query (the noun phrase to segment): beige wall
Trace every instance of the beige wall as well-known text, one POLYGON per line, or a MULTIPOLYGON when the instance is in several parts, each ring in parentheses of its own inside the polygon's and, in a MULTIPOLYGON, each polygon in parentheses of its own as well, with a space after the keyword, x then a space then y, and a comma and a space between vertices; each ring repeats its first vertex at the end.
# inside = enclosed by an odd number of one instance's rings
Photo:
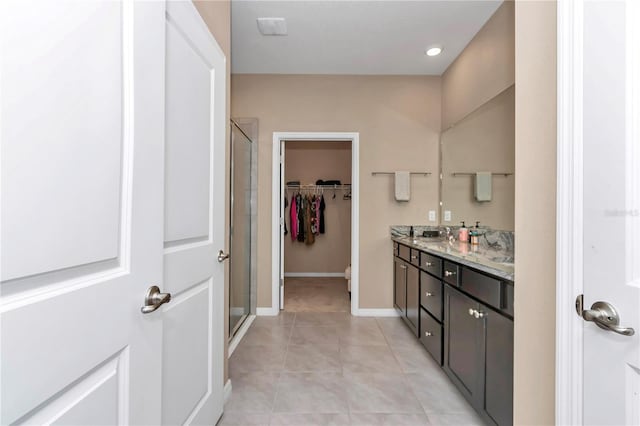
POLYGON ((477 34, 458 57, 448 68, 442 76, 442 129, 448 128, 510 86, 515 83, 514 64, 514 1, 506 0, 477 34))
MULTIPOLYGON (((203 0, 194 0, 194 5, 207 25, 210 31, 222 49, 226 57, 227 92, 226 119, 227 124, 226 143, 226 175, 229 176, 229 137, 230 133, 229 129, 230 95, 230 65, 231 61, 230 57, 231 43, 231 17, 230 0, 217 0, 213 1, 203 0)), ((228 267, 225 267, 225 300, 224 304, 225 308, 225 321, 224 328, 225 332, 224 363, 224 380, 226 383, 228 376, 228 361, 226 355, 228 351, 228 334, 229 278, 228 267)), ((229 186, 226 185, 225 205, 229 205, 229 186)), ((229 225, 229 209, 225 209, 225 223, 229 225)), ((228 231, 225 232, 225 241, 228 241, 228 231)))
MULTIPOLYGON (((285 273, 299 272, 342 273, 351 261, 351 201, 343 199, 344 191, 325 189, 324 196, 326 207, 324 213, 326 233, 316 236, 314 244, 310 245, 292 240, 289 234, 284 241, 284 261, 285 273)), ((319 142, 311 141, 299 142, 291 141, 285 143, 285 182, 298 180, 303 184, 314 183, 319 179, 328 180, 339 180, 343 183, 351 183, 351 142, 319 142)), ((289 227, 290 222, 289 209, 286 210, 286 219, 289 227)), ((296 191, 289 191, 289 200, 296 191)))
POLYGON ((441 105, 439 77, 413 76, 233 75, 232 80, 232 116, 237 117, 255 117, 259 118, 258 195, 258 307, 271 307, 271 210, 272 136, 274 131, 349 131, 360 132, 360 308, 392 308, 392 268, 389 226, 393 224, 413 224, 426 222, 428 210, 438 210, 438 149, 441 105), (396 203, 393 199, 391 176, 371 176, 371 172, 395 170, 429 171, 435 173, 429 177, 412 177, 412 200, 407 203, 396 203))
POLYGON ((509 176, 495 175, 492 179, 492 200, 488 202, 479 202, 474 199, 474 176, 453 176, 453 172, 475 172, 480 171, 503 172, 515 172, 515 87, 511 86, 443 133, 441 139, 443 183, 442 188, 442 209, 451 211, 451 221, 441 223, 459 225, 460 221, 465 221, 468 226, 474 225, 475 221, 495 229, 514 230, 514 205, 515 179, 513 175, 509 176))
POLYGON ((514 425, 549 425, 554 423, 555 405, 555 282, 556 172, 556 3, 551 1, 517 1, 516 6, 516 177, 515 228, 516 239, 515 254, 516 283, 515 298, 515 342, 514 425))

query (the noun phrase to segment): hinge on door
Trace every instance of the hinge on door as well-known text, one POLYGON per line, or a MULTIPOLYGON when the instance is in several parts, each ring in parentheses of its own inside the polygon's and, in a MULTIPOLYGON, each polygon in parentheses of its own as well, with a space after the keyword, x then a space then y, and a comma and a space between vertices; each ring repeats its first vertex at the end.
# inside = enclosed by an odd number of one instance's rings
POLYGON ((579 315, 582 319, 583 309, 583 294, 581 294, 577 296, 575 302, 575 306, 578 317, 579 315))

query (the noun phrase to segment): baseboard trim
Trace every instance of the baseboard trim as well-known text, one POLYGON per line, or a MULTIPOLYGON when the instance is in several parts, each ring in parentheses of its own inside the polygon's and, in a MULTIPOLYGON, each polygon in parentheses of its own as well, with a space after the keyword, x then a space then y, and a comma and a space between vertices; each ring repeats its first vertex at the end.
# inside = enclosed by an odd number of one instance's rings
POLYGON ((249 328, 255 319, 256 315, 249 315, 233 337, 229 342, 228 351, 228 357, 229 359, 239 344, 249 328))
POLYGON ((256 315, 259 316, 276 316, 279 314, 279 310, 280 311, 278 307, 275 308, 271 307, 258 307, 256 310, 256 315))
POLYGON ((375 309, 361 309, 356 310, 358 311, 353 314, 354 316, 373 317, 398 317, 399 315, 398 311, 393 308, 379 309, 373 308, 375 309))
POLYGON ((224 386, 224 403, 226 404, 230 397, 231 397, 232 391, 232 384, 231 379, 228 379, 224 386))
POLYGON ((284 274, 284 277, 298 278, 313 277, 335 277, 344 278, 345 276, 344 272, 290 272, 284 274))

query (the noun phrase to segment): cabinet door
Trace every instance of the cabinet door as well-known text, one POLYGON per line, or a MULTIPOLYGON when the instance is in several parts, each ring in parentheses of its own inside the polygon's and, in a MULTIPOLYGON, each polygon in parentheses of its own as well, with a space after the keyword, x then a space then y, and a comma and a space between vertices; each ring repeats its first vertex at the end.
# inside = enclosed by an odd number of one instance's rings
POLYGON ((477 407, 481 405, 484 373, 483 364, 483 320, 475 318, 473 312, 479 309, 479 304, 468 297, 447 285, 445 289, 445 369, 454 382, 471 403, 477 407))
POLYGON ((412 265, 407 265, 406 298, 406 315, 413 332, 418 336, 419 324, 420 287, 419 283, 420 277, 420 273, 418 268, 412 265))
POLYGON ((485 410, 492 419, 499 425, 513 425, 513 321, 490 310, 485 317, 486 325, 486 341, 485 410))
POLYGON ((401 312, 403 316, 406 314, 406 287, 407 267, 404 261, 399 258, 395 257, 394 260, 394 306, 401 312))

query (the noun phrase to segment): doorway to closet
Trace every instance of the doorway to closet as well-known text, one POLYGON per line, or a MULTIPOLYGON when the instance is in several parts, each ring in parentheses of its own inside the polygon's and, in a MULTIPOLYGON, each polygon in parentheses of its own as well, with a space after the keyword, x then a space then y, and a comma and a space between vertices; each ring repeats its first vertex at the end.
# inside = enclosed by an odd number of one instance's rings
POLYGON ((292 312, 350 312, 350 302, 351 216, 351 141, 284 141, 284 236, 283 240, 284 272, 284 310, 292 312))
POLYGON ((274 153, 278 155, 274 167, 274 205, 277 209, 274 216, 278 223, 274 233, 274 245, 278 244, 274 257, 274 305, 288 312, 343 312, 354 313, 357 309, 357 266, 353 260, 357 258, 358 247, 357 242, 357 160, 358 135, 353 133, 342 133, 318 134, 302 134, 274 134, 274 153))

